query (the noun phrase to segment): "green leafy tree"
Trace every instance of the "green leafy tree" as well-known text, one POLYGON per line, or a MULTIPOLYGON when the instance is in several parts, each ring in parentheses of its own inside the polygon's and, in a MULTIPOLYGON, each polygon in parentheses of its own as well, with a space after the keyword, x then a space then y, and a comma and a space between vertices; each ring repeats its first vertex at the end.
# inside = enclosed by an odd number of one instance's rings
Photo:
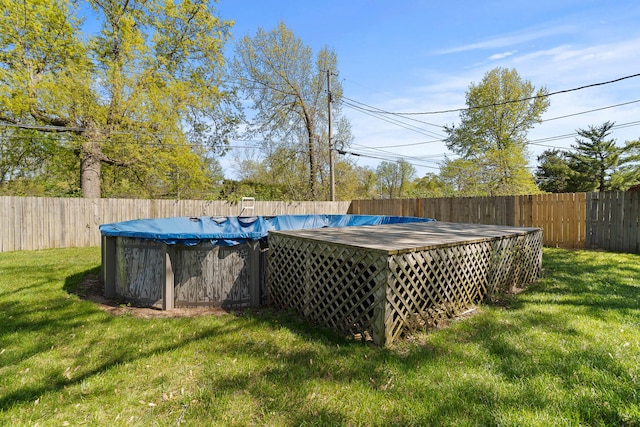
POLYGON ((71 0, 0 0, 1 9, 0 20, 0 122, 57 136, 57 143, 75 154, 79 164, 79 182, 84 197, 100 197, 102 180, 110 185, 107 194, 127 189, 137 195, 163 196, 177 176, 188 177, 189 186, 205 186, 210 183, 205 152, 224 143, 238 121, 231 111, 234 99, 231 93, 222 91, 223 56, 222 51, 230 24, 212 14, 212 4, 207 0, 188 0, 177 2, 170 0, 89 0, 101 28, 99 33, 85 37, 80 31, 81 23, 71 0))
POLYGON ((366 199, 377 198, 377 186, 378 182, 375 173, 371 168, 358 166, 345 159, 339 159, 336 163, 335 171, 336 177, 336 200, 342 200, 347 201, 359 199, 366 199))
POLYGON ((34 196, 77 196, 77 171, 78 166, 77 157, 74 152, 58 143, 61 137, 42 133, 32 129, 22 129, 15 127, 5 126, 0 128, 0 194, 9 195, 34 196))
MULTIPOLYGON (((287 165, 299 178, 288 182, 305 182, 303 199, 317 199, 320 194, 318 187, 322 180, 323 171, 328 163, 329 142, 327 136, 327 69, 330 73, 335 123, 339 123, 339 100, 342 94, 340 82, 336 79, 337 61, 335 53, 325 48, 314 57, 313 52, 281 22, 276 29, 269 31, 259 29, 254 37, 246 36, 237 42, 231 68, 240 89, 252 102, 253 117, 248 128, 249 135, 259 135, 265 142, 266 157, 272 156, 274 143, 282 146, 290 152, 287 165)), ((347 126, 342 125, 333 137, 346 143, 351 140, 347 126)))
POLYGON ((4 127, 6 128, 0 128, 0 185, 3 186, 20 179, 27 178, 41 167, 42 163, 48 156, 51 151, 48 139, 42 139, 36 132, 4 127))
POLYGON ((401 198, 406 196, 411 182, 415 176, 415 168, 405 160, 401 160, 396 162, 384 161, 380 163, 376 169, 376 173, 380 190, 380 195, 385 195, 389 198, 401 198))
POLYGON ((611 178, 613 188, 614 187, 623 190, 627 190, 629 187, 640 184, 640 138, 639 140, 627 141, 622 149, 623 155, 620 161, 620 166, 614 173, 611 178))
POLYGON ((366 166, 362 167, 356 166, 358 187, 358 194, 352 199, 372 199, 380 197, 378 178, 374 169, 366 166))
MULTIPOLYGON (((497 195, 505 195, 529 193, 537 189, 532 175, 527 168, 527 133, 535 124, 540 122, 542 114, 547 110, 549 103, 546 88, 537 89, 528 81, 522 79, 515 69, 496 68, 486 73, 479 84, 471 84, 466 94, 467 109, 460 114, 461 125, 445 126, 447 147, 463 160, 455 164, 445 163, 447 179, 452 179, 451 174, 458 170, 467 175, 465 168, 481 167, 480 173, 472 173, 480 180, 474 185, 480 194, 497 195)), ((461 182, 466 179, 462 176, 461 182)))
POLYGON ((483 168, 477 161, 460 158, 456 159, 445 158, 440 170, 439 178, 452 193, 454 196, 484 196, 488 195, 488 191, 485 180, 483 168))
POLYGON ((409 197, 422 198, 429 198, 446 197, 452 194, 452 190, 446 182, 441 179, 438 175, 431 173, 427 173, 423 177, 415 179, 411 184, 407 194, 409 197))
POLYGON ((243 179, 238 181, 232 180, 225 180, 219 194, 219 198, 223 200, 236 201, 240 201, 244 197, 253 197, 257 200, 265 201, 274 200, 291 200, 287 198, 287 189, 279 185, 256 181, 249 179, 243 179))

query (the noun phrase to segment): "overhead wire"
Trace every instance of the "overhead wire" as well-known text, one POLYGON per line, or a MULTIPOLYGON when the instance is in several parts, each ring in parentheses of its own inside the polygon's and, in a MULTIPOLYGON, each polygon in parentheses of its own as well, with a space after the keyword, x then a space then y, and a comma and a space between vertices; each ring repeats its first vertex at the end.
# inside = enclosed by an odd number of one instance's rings
POLYGON ((410 159, 420 161, 426 161, 433 162, 435 158, 442 157, 446 156, 446 154, 441 154, 421 156, 401 155, 395 152, 392 152, 382 149, 382 147, 371 147, 365 146, 358 144, 353 144, 356 150, 358 146, 365 150, 368 150, 392 156, 394 156, 409 160, 410 159))
POLYGON ((640 102, 640 100, 636 100, 617 104, 599 108, 584 111, 555 117, 541 120, 543 123, 555 120, 581 115, 590 113, 618 107, 640 102))
POLYGON ((419 133, 426 136, 438 138, 444 137, 443 136, 408 123, 403 122, 397 119, 394 119, 380 115, 382 113, 376 113, 369 109, 363 108, 349 101, 345 101, 345 99, 341 100, 341 104, 367 115, 371 116, 378 119, 401 127, 414 132, 419 133))
MULTIPOLYGON (((631 101, 625 102, 598 108, 582 111, 575 113, 554 117, 542 120, 541 123, 562 119, 604 110, 629 105, 640 102, 640 100, 633 100, 631 101)), ((575 133, 560 135, 544 138, 537 140, 527 141, 528 144, 551 148, 562 148, 554 145, 543 144, 542 142, 547 142, 565 139, 577 136, 579 134, 575 133)), ((376 148, 396 148, 423 145, 441 142, 445 142, 445 138, 440 139, 404 144, 397 144, 378 147, 376 148)), ((374 110, 379 112, 386 111, 375 107, 373 107, 363 103, 358 103, 368 108, 362 108, 358 110, 367 113, 374 110)), ((626 124, 616 125, 613 127, 619 129, 637 125, 636 122, 631 122, 626 124)), ((597 84, 584 86, 587 87, 595 86, 601 84, 597 84)), ((375 148, 373 147, 361 146, 364 148, 375 148)), ((564 92, 566 91, 559 91, 556 93, 564 92)), ((444 152, 441 156, 445 156, 444 152)), ((572 90, 578 90, 578 88, 572 90)))
MULTIPOLYGON (((372 113, 383 114, 390 114, 395 115, 396 113, 389 112, 389 111, 360 102, 344 96, 343 95, 341 99, 344 104, 345 100, 351 103, 358 104, 359 108, 363 110, 363 111, 367 111, 372 113)), ((409 120, 439 128, 441 130, 442 126, 422 120, 417 119, 410 117, 405 118, 409 120)))
MULTIPOLYGON (((532 140, 531 140, 526 143, 533 145, 541 146, 551 148, 562 148, 562 147, 551 145, 542 144, 545 142, 548 142, 565 139, 578 137, 580 135, 576 132, 572 133, 532 140)), ((619 124, 614 125, 611 129, 621 129, 640 125, 640 121, 635 121, 619 124)))
MULTIPOLYGON (((371 147, 360 145, 364 149, 378 151, 384 154, 394 156, 400 159, 417 159, 421 161, 431 161, 420 156, 404 156, 382 150, 386 148, 395 148, 416 146, 444 142, 446 138, 445 136, 397 119, 392 119, 387 116, 398 116, 410 121, 444 129, 444 127, 436 124, 406 116, 411 115, 420 115, 459 112, 475 109, 485 108, 530 100, 605 85, 640 76, 640 74, 634 74, 607 81, 595 83, 520 99, 513 100, 473 107, 425 112, 392 112, 357 101, 347 97, 342 97, 341 103, 354 110, 414 132, 428 136, 438 138, 433 140, 402 144, 397 144, 378 147, 371 147)), ((37 130, 47 132, 83 132, 86 128, 76 127, 43 126, 8 123, 0 123, 0 126, 37 130)), ((550 118, 542 120, 542 123, 627 105, 640 102, 640 99, 608 106, 550 118)), ((562 148, 556 146, 543 143, 575 137, 577 133, 566 134, 528 141, 528 144, 551 148, 562 148)), ((387 160, 374 154, 350 152, 344 152, 356 156, 387 160)), ((251 146, 229 145, 224 149, 259 149, 258 145, 251 146)), ((640 122, 630 122, 614 126, 614 128, 623 128, 640 125, 640 122)), ((177 134, 148 133, 148 136, 159 137, 165 137, 177 134)), ((119 131, 118 134, 140 134, 135 131, 119 131)), ((195 147, 202 145, 185 143, 179 145, 195 147)), ((435 155, 442 158, 448 154, 443 153, 435 155)))
POLYGON ((533 96, 493 103, 470 107, 451 109, 422 112, 387 112, 379 111, 379 114, 384 114, 405 116, 414 115, 430 115, 468 111, 478 109, 488 108, 505 105, 537 99, 550 97, 551 96, 577 91, 589 88, 606 85, 637 77, 640 77, 640 73, 637 73, 606 81, 589 84, 573 88, 555 91, 533 96))
POLYGON ((416 162, 406 161, 405 158, 401 156, 397 156, 394 158, 378 156, 371 154, 354 152, 346 150, 339 150, 338 152, 341 154, 347 154, 352 155, 356 157, 362 157, 386 161, 399 161, 404 160, 409 164, 415 166, 437 170, 441 169, 439 167, 423 164, 416 163, 416 162))

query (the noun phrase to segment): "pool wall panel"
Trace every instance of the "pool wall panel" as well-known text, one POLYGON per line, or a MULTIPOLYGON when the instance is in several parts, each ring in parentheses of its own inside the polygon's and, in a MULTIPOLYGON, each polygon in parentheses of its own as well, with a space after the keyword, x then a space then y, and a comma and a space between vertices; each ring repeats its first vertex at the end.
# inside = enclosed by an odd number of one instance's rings
POLYGON ((117 296, 140 303, 154 305, 162 302, 162 259, 163 255, 162 244, 148 240, 119 237, 116 242, 116 259, 115 292, 117 296))
POLYGON ((259 241, 252 241, 232 246, 222 247, 204 241, 195 246, 167 245, 153 240, 123 237, 104 237, 102 249, 103 267, 102 273, 105 286, 105 296, 124 300, 143 305, 167 309, 185 307, 215 307, 236 308, 257 306, 268 297, 261 293, 266 292, 266 269, 260 269, 266 265, 266 255, 259 241), (171 300, 164 301, 164 294, 171 300))
POLYGON ((243 307, 250 305, 250 266, 251 248, 248 243, 229 247, 220 247, 204 241, 196 246, 183 248, 176 251, 174 272, 175 276, 176 307, 213 306, 243 307))

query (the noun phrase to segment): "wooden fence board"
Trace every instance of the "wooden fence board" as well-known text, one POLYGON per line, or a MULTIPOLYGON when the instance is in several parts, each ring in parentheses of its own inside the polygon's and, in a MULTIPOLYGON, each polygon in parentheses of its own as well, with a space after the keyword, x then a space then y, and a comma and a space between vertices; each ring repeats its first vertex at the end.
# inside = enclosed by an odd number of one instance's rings
POLYGON ((640 237, 639 232, 640 228, 638 223, 640 219, 639 218, 639 208, 640 192, 629 192, 629 203, 630 207, 629 211, 630 221, 629 229, 628 233, 629 239, 628 247, 626 251, 636 253, 640 251, 640 237))
POLYGON ((621 246, 620 250, 623 251, 628 252, 630 247, 630 232, 632 219, 631 218, 631 202, 630 193, 623 193, 624 198, 623 215, 623 224, 622 228, 623 232, 621 238, 621 246))
MULTIPOLYGON (((606 192, 604 193, 546 194, 509 197, 478 197, 378 200, 358 200, 351 202, 256 202, 254 211, 244 212, 249 215, 344 213, 398 215, 429 217, 448 222, 475 223, 543 228, 545 245, 573 248, 593 248, 640 253, 640 193, 628 192, 606 192)), ((179 216, 235 216, 240 213, 241 203, 225 201, 201 201, 43 198, 4 196, 0 198, 0 252, 78 246, 96 246, 100 244, 99 224, 134 219, 179 216)))
POLYGON ((611 228, 606 228, 602 226, 605 222, 610 222, 611 218, 611 208, 612 200, 611 193, 603 193, 603 196, 600 200, 600 208, 604 215, 600 216, 598 225, 600 230, 599 234, 600 234, 599 240, 601 245, 605 245, 610 248, 610 234, 611 228))
POLYGON ((571 240, 577 243, 572 247, 576 248, 580 248, 585 246, 586 236, 586 193, 575 193, 576 217, 579 218, 580 223, 575 226, 574 228, 575 238, 571 240))
MULTIPOLYGON (((41 198, 31 197, 0 196, 0 252, 69 247, 99 246, 101 241, 99 230, 100 224, 136 219, 160 217, 185 216, 237 216, 240 212, 240 204, 235 202, 219 201, 189 201, 124 199, 41 198)), ((249 215, 276 215, 285 213, 306 214, 345 214, 349 207, 349 202, 256 202, 254 211, 249 215)))
MULTIPOLYGON (((12 197, 13 200, 9 208, 9 220, 11 224, 20 224, 21 218, 15 214, 20 210, 20 202, 18 197, 12 197)), ((20 248, 19 240, 16 242, 16 235, 20 236, 20 229, 21 225, 10 231, 6 234, 10 237, 9 245, 15 248, 20 248)))

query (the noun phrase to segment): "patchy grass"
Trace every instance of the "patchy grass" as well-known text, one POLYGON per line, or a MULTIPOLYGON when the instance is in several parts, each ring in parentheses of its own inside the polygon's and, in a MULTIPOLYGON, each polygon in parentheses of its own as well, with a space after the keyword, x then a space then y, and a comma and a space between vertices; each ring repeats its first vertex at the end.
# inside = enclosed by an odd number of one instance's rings
POLYGON ((390 349, 379 349, 306 324, 285 313, 262 310, 216 316, 172 318, 140 318, 130 315, 114 316, 71 293, 87 273, 97 273, 100 251, 94 248, 5 253, 0 255, 0 425, 160 425, 327 425, 578 426, 640 425, 640 255, 544 249, 545 274, 540 282, 500 306, 482 307, 477 314, 437 331, 415 334, 390 349))

